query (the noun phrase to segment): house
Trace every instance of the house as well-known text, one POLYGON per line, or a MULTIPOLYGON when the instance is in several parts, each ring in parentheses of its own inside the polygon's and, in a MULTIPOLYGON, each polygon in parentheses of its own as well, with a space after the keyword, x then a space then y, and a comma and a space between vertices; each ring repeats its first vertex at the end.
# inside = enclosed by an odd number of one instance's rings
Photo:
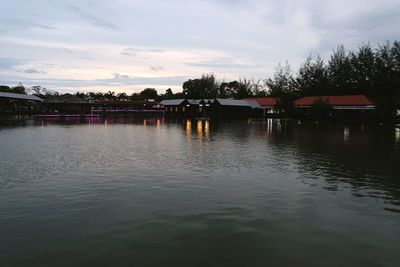
POLYGON ((295 101, 294 103, 297 110, 300 115, 307 116, 314 112, 318 103, 323 104, 330 108, 329 115, 331 117, 341 117, 345 118, 356 117, 363 117, 371 115, 375 109, 375 105, 373 101, 367 97, 363 95, 344 95, 340 96, 310 96, 304 97, 295 101))
POLYGON ((79 97, 67 93, 63 95, 53 97, 47 100, 45 103, 46 114, 88 114, 91 112, 91 104, 85 100, 79 97))
POLYGON ((277 102, 276 98, 270 97, 260 97, 256 98, 245 98, 241 100, 248 101, 254 101, 258 103, 261 106, 262 110, 262 114, 264 117, 271 116, 278 113, 277 109, 276 108, 277 102))
POLYGON ((248 118, 251 116, 252 112, 252 106, 247 102, 242 100, 228 99, 223 99, 217 98, 213 103, 213 114, 212 112, 213 117, 220 119, 227 119, 244 118, 248 118))
POLYGON ((160 104, 163 108, 164 106, 165 115, 170 116, 176 116, 180 117, 186 114, 186 109, 191 106, 190 105, 189 102, 185 99, 172 99, 168 100, 164 100, 160 102, 160 104))
POLYGON ((39 113, 41 110, 41 104, 44 100, 36 96, 32 95, 21 94, 5 92, 0 92, 0 116, 13 115, 30 115, 39 113))

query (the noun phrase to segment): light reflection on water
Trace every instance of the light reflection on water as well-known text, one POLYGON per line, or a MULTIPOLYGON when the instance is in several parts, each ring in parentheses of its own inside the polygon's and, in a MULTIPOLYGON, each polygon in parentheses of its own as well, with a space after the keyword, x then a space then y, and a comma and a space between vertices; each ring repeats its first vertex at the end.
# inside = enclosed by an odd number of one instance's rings
POLYGON ((105 266, 109 265, 164 266, 262 266, 271 265, 294 266, 395 266, 400 260, 397 250, 400 242, 400 130, 395 127, 378 127, 366 125, 328 125, 298 124, 292 121, 268 120, 219 123, 200 120, 177 122, 170 122, 160 118, 106 118, 63 122, 27 122, 26 126, 0 128, 0 142, 2 150, 0 157, 0 266, 105 266))

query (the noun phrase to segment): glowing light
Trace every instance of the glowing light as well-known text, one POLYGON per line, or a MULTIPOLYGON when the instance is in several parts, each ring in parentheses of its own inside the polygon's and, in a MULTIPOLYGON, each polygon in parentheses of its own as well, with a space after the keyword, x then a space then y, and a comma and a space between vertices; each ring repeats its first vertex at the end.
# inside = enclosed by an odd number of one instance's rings
POLYGON ((187 103, 186 107, 190 107, 189 103, 188 105, 187 103))
POLYGON ((211 105, 209 104, 204 105, 207 107, 208 107, 211 105))
POLYGON ((346 128, 345 126, 343 136, 344 136, 344 140, 347 141, 350 139, 350 130, 347 126, 346 128))
POLYGON ((396 143, 400 143, 400 128, 395 128, 395 139, 396 143))

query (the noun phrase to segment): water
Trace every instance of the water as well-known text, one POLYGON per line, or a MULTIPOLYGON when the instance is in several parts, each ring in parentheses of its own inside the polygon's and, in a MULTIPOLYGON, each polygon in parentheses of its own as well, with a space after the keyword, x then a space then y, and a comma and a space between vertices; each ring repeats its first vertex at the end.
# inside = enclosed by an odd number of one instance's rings
POLYGON ((400 126, 326 125, 299 124, 295 122, 274 120, 215 124, 206 122, 169 123, 155 119, 146 121, 122 120, 58 123, 27 122, 21 126, 0 127, 0 266, 400 266, 400 126))

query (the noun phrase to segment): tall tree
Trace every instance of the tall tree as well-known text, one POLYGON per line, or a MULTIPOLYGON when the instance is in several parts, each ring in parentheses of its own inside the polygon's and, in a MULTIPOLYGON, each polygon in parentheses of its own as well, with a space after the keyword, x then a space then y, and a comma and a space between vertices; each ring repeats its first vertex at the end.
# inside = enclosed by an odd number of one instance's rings
POLYGON ((325 95, 329 94, 328 89, 329 82, 328 77, 328 72, 326 67, 323 61, 319 55, 314 60, 310 55, 306 60, 300 67, 298 75, 296 79, 296 84, 299 90, 301 95, 305 96, 316 95, 325 95))
POLYGON ((328 78, 329 82, 329 95, 341 95, 350 94, 354 88, 354 78, 352 74, 353 70, 350 59, 349 54, 345 49, 343 45, 339 45, 333 52, 328 62, 327 71, 328 78))

